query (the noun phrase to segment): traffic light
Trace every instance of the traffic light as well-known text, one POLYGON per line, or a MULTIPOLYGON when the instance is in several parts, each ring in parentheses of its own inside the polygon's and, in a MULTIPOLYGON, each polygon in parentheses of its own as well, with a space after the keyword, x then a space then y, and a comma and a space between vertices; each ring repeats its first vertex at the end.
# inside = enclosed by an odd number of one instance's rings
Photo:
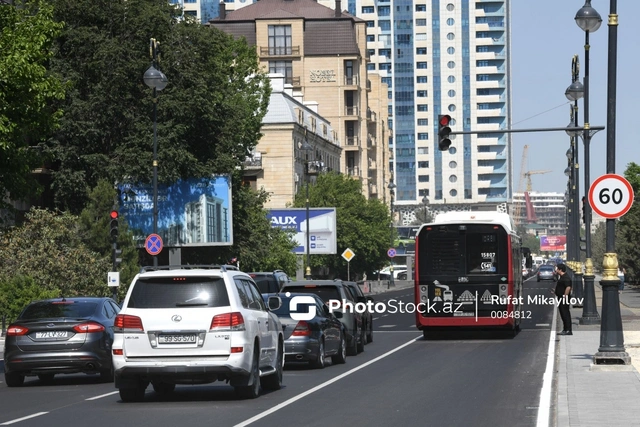
POLYGON ((586 198, 584 195, 582 198, 582 220, 585 225, 586 223, 586 202, 587 204, 586 198))
POLYGON ((110 235, 114 241, 118 238, 118 215, 119 217, 118 211, 114 210, 113 209, 110 213, 110 235))
POLYGON ((114 270, 116 270, 118 266, 122 263, 122 257, 121 259, 122 250, 118 249, 114 246, 112 253, 114 270))
POLYGON ((439 149, 442 151, 447 151, 451 145, 451 141, 449 137, 451 132, 450 123, 452 119, 450 115, 438 115, 438 124, 439 128, 438 132, 439 138, 439 149))

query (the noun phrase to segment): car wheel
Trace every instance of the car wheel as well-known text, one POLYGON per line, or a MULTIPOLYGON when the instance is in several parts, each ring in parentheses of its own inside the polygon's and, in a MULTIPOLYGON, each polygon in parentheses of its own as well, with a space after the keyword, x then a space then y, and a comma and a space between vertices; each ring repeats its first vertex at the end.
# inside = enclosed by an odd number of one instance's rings
POLYGON ((269 390, 278 390, 282 387, 283 369, 284 362, 283 345, 281 341, 278 346, 278 350, 276 358, 277 363, 276 366, 276 372, 272 374, 261 379, 261 385, 264 389, 269 390))
POLYGON ((321 338, 319 344, 318 349, 318 353, 316 359, 317 360, 310 361, 311 366, 317 369, 323 369, 325 366, 325 353, 324 338, 321 338))
POLYGON ((346 362, 347 352, 346 344, 346 340, 343 334, 341 334, 341 338, 339 350, 337 354, 332 356, 332 363, 339 364, 343 364, 346 362))
POLYGON ((359 341, 357 345, 357 353, 364 352, 364 349, 366 341, 366 333, 364 329, 365 328, 362 328, 359 336, 360 337, 359 341))
POLYGON ((25 376, 21 374, 18 372, 5 372, 4 376, 6 385, 9 387, 18 387, 22 386, 24 382, 25 376))
POLYGON ((373 341, 373 329, 372 320, 369 322, 367 335, 366 339, 367 343, 372 343, 373 341))
POLYGON ((52 383, 54 378, 55 374, 39 374, 38 376, 39 380, 43 383, 48 384, 52 383))
POLYGON ((123 402, 138 402, 143 401, 146 389, 146 384, 138 381, 138 385, 134 387, 122 388, 119 389, 119 393, 120 397, 123 402))
POLYGON ((162 382, 152 382, 152 385, 155 392, 159 394, 164 394, 164 395, 172 393, 175 389, 176 385, 174 384, 162 382))
POLYGON ((109 369, 103 370, 100 371, 100 379, 99 377, 100 382, 106 383, 111 382, 114 380, 113 373, 113 371, 110 367, 109 369))
POLYGON ((249 399, 253 399, 259 397, 260 388, 259 363, 259 350, 257 347, 254 351, 254 359, 252 364, 249 382, 252 385, 244 386, 236 386, 235 389, 236 393, 240 398, 249 399))
POLYGON ((352 341, 347 351, 348 356, 353 356, 357 355, 358 351, 357 339, 358 335, 358 331, 356 330, 354 334, 352 336, 352 341))

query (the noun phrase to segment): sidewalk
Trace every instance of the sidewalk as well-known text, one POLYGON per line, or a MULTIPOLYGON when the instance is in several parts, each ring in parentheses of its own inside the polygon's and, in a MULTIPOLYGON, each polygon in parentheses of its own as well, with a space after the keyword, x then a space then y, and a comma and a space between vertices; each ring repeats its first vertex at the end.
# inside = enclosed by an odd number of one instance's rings
MULTIPOLYGON (((593 356, 598 350, 600 343, 600 325, 580 325, 579 320, 582 316, 583 308, 572 308, 573 328, 573 336, 557 336, 556 369, 556 385, 557 393, 555 425, 560 427, 571 426, 640 426, 640 287, 627 285, 619 296, 625 349, 631 358, 633 365, 593 365, 593 356)), ((596 304, 601 317, 602 290, 599 284, 600 277, 596 277, 595 286, 596 304)))
POLYGON ((413 288, 414 284, 413 280, 395 280, 393 284, 394 285, 390 285, 388 280, 369 280, 362 282, 357 282, 365 295, 373 295, 397 290, 413 288))

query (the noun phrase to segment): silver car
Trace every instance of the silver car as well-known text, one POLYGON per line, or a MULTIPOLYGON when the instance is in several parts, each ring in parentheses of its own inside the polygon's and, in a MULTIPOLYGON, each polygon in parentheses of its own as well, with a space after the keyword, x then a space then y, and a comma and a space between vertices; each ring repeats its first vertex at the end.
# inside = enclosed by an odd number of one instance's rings
POLYGON ((550 265, 542 265, 539 269, 537 275, 537 282, 540 282, 542 280, 549 280, 556 281, 555 268, 554 266, 550 265))

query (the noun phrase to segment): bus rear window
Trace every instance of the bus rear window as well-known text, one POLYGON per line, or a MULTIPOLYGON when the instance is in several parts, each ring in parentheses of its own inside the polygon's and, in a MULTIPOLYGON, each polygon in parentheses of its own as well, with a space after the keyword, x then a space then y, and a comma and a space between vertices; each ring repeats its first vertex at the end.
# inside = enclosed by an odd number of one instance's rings
POLYGON ((474 233, 466 235, 467 257, 466 265, 468 274, 494 274, 500 271, 499 266, 500 262, 499 257, 499 253, 496 233, 474 233))

